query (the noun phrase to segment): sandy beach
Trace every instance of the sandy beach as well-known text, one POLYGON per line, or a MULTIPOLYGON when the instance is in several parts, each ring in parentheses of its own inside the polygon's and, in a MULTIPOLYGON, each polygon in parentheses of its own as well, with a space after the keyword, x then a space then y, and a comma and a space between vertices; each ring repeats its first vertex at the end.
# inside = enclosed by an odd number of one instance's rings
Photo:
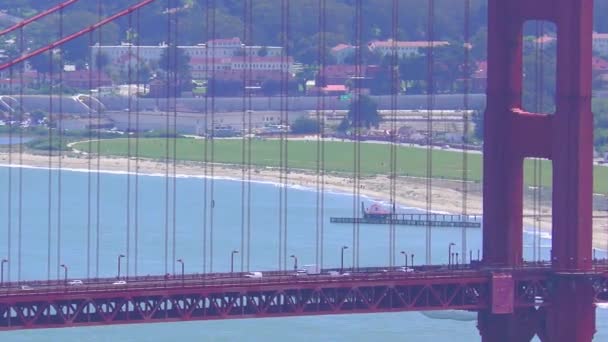
MULTIPOLYGON (((398 177, 394 180, 395 192, 395 200, 398 205, 426 209, 430 199, 430 210, 460 214, 480 214, 482 210, 482 191, 480 183, 433 179, 431 195, 427 194, 427 180, 423 178, 398 177), (464 189, 466 184, 466 197, 464 189)), ((59 157, 54 155, 49 161, 49 156, 24 153, 20 155, 16 153, 10 154, 6 152, 0 152, 0 165, 25 166, 32 167, 74 169, 97 171, 98 163, 100 171, 115 172, 128 172, 144 174, 165 174, 168 165, 163 161, 91 156, 78 153, 67 153, 59 157)), ((322 178, 324 190, 355 194, 357 190, 352 176, 339 174, 327 174, 321 177, 311 171, 290 169, 285 182, 290 186, 299 186, 317 190, 318 181, 322 178)), ((239 165, 208 164, 206 169, 209 176, 213 169, 213 176, 241 180, 250 177, 254 181, 281 183, 281 171, 275 168, 256 167, 246 171, 243 179, 243 170, 239 165)), ((359 184, 359 194, 379 200, 389 201, 390 197, 391 179, 385 175, 361 178, 359 184)), ((525 202, 526 206, 524 210, 524 224, 529 227, 537 226, 545 233, 550 233, 550 218, 546 217, 537 222, 531 217, 534 213, 533 200, 527 198, 525 202)), ((205 164, 200 162, 177 162, 175 170, 176 175, 205 176, 205 164)), ((608 218, 594 219, 594 247, 602 249, 606 249, 608 218)), ((542 214, 550 214, 550 205, 544 202, 541 208, 542 214)), ((173 163, 169 161, 169 174, 173 175, 173 163)), ((594 215, 606 215, 605 212, 595 211, 594 215)))

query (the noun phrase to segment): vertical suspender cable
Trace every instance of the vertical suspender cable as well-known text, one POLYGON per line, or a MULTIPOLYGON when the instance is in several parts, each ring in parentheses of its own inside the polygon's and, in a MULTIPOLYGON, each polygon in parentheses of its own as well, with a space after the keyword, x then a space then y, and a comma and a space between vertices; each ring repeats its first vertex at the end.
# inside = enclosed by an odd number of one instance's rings
MULTIPOLYGON (((247 177, 247 201, 246 236, 246 260, 244 270, 249 271, 250 269, 251 245, 251 198, 252 182, 251 184, 252 176, 252 124, 252 112, 251 93, 248 97, 248 141, 247 139, 248 145, 247 167, 248 172, 247 177)), ((248 19, 250 41, 253 41, 253 1, 249 1, 249 21, 248 19)), ((249 79, 253 79, 250 69, 249 79)))
MULTIPOLYGON (((88 124, 89 128, 88 132, 87 151, 88 151, 87 158, 87 202, 86 245, 86 277, 91 279, 91 230, 92 226, 91 222, 92 202, 92 176, 91 161, 93 133, 92 126, 93 128, 93 108, 91 104, 88 105, 88 124)), ((93 55, 94 48, 88 58, 89 58, 88 82, 89 92, 89 98, 93 97, 93 85, 92 81, 93 77, 93 68, 100 68, 99 61, 93 55)), ((93 32, 88 33, 89 41, 89 46, 93 47, 93 32)), ((100 85, 97 84, 98 90, 100 85)))
MULTIPOLYGON (((101 150, 101 130, 97 130, 97 134, 96 153, 97 157, 96 170, 97 171, 96 178, 96 249, 96 266, 95 275, 98 279, 100 275, 100 267, 101 223, 101 150)), ((99 105, 97 109, 96 121, 98 128, 101 124, 101 108, 99 105)), ((101 0, 98 0, 97 4, 98 10, 98 20, 102 20, 102 7, 101 0)), ((102 47, 102 30, 98 29, 98 45, 102 47)), ((97 80, 101 79, 101 69, 100 66, 97 70, 97 80)), ((101 54, 101 49, 98 49, 98 53, 97 57, 99 62, 101 54)))
MULTIPOLYGON (((135 164, 134 197, 134 253, 133 257, 134 271, 135 276, 138 276, 139 252, 139 181, 140 141, 140 105, 139 96, 137 96, 136 103, 135 134, 136 134, 135 141, 135 164)), ((136 13, 136 59, 137 63, 136 76, 137 92, 139 92, 141 74, 140 51, 141 42, 140 37, 141 32, 140 9, 136 13)))
MULTIPOLYGON (((279 269, 285 270, 287 267, 287 231, 288 179, 288 144, 287 133, 285 129, 281 128, 280 133, 279 154, 280 152, 279 165, 279 176, 281 185, 279 188, 279 247, 278 253, 279 257, 279 269)), ((282 51, 280 59, 280 115, 281 127, 285 127, 289 124, 288 101, 288 71, 286 67, 289 56, 289 0, 281 0, 281 39, 282 51)))
MULTIPOLYGON (((356 217, 361 199, 360 193, 361 183, 361 132, 363 123, 361 103, 362 91, 361 92, 363 73, 363 64, 361 48, 363 46, 362 41, 362 19, 362 0, 357 0, 355 6, 355 37, 357 49, 355 59, 355 95, 353 112, 355 112, 354 127, 354 147, 353 198, 353 217, 356 217)), ((352 266, 354 270, 358 267, 359 253, 359 234, 360 224, 356 221, 353 225, 352 244, 353 244, 352 257, 352 266)))
MULTIPOLYGON (((243 266, 245 258, 245 232, 246 200, 246 169, 248 166, 246 161, 247 147, 247 143, 246 142, 248 134, 246 133, 247 121, 247 104, 249 72, 251 65, 249 62, 247 49, 245 48, 242 56, 243 60, 243 64, 247 66, 243 71, 243 79, 242 77, 244 91, 242 97, 241 130, 242 135, 241 144, 241 225, 240 256, 240 268, 242 273, 244 271, 243 266)), ((249 37, 248 28, 249 22, 248 7, 249 0, 245 0, 243 3, 243 37, 245 46, 247 46, 249 37)))
POLYGON ((435 5, 434 0, 428 0, 427 31, 428 48, 427 51, 427 141, 426 176, 426 218, 427 222, 426 233, 426 265, 432 264, 432 228, 430 224, 432 205, 432 180, 433 174, 432 170, 433 166, 433 120, 434 98, 435 87, 434 80, 434 17, 435 13, 434 8, 435 5))
MULTIPOLYGON (((170 105, 171 80, 170 73, 172 55, 170 43, 171 31, 171 11, 167 11, 167 28, 166 57, 165 94, 165 128, 166 132, 165 141, 165 209, 164 232, 164 272, 166 275, 169 271, 168 259, 169 257, 169 202, 169 188, 170 184, 169 175, 170 141, 169 135, 170 129, 169 113, 170 105)), ((172 9, 172 0, 167 0, 167 8, 172 9)))
POLYGON ((287 270, 287 261, 288 257, 287 253, 288 233, 288 211, 289 157, 289 141, 287 128, 289 124, 289 72, 290 48, 289 50, 290 42, 290 0, 285 0, 284 11, 284 15, 281 16, 285 18, 284 51, 281 62, 281 76, 284 89, 282 100, 284 100, 283 108, 285 113, 285 121, 282 130, 285 136, 284 156, 283 160, 284 164, 284 185, 281 189, 284 191, 283 200, 283 209, 284 207, 283 222, 284 231, 283 238, 283 269, 287 270))
MULTIPOLYGON (((208 168, 209 160, 208 156, 209 142, 209 138, 208 134, 209 130, 209 94, 210 90, 209 85, 209 70, 208 72, 209 64, 209 55, 208 51, 210 47, 207 44, 205 51, 204 58, 204 69, 206 74, 207 84, 207 89, 204 95, 204 132, 201 133, 205 136, 203 148, 203 167, 204 173, 203 182, 203 215, 202 238, 202 272, 206 274, 207 268, 207 236, 208 210, 208 186, 209 182, 208 177, 208 168)), ((205 5, 205 30, 204 35, 207 41, 211 41, 210 32, 210 0, 206 0, 205 5)), ((197 134, 201 134, 200 130, 197 134)))
MULTIPOLYGON (((127 278, 129 277, 131 260, 130 245, 131 231, 131 182, 132 174, 131 176, 132 140, 131 136, 132 128, 132 92, 131 92, 133 83, 132 80, 132 69, 130 61, 132 57, 132 37, 127 37, 129 45, 128 46, 128 63, 127 70, 128 86, 127 95, 128 95, 127 116, 127 180, 125 217, 126 221, 126 249, 126 262, 125 273, 127 278)), ((128 19, 128 30, 133 30, 132 19, 132 14, 129 14, 128 19)))
MULTIPOLYGON (((208 143, 210 143, 210 157, 211 161, 210 166, 210 176, 211 180, 210 189, 210 200, 211 198, 209 225, 209 272, 213 272, 213 260, 214 224, 215 203, 214 199, 215 181, 214 176, 215 168, 214 170, 215 150, 215 95, 217 82, 215 82, 216 73, 215 72, 216 65, 215 64, 215 44, 212 44, 210 48, 211 52, 211 65, 210 72, 207 68, 207 73, 211 72, 211 80, 216 84, 213 84, 213 92, 211 95, 211 130, 210 139, 208 139, 208 143)), ((211 0, 211 39, 216 39, 216 0, 211 0)), ((207 89, 210 89, 209 84, 207 89)))
MULTIPOLYGON (((172 274, 176 274, 176 267, 177 221, 176 215, 177 211, 177 144, 178 140, 177 123, 177 99, 181 92, 183 80, 181 74, 180 76, 182 66, 183 68, 182 62, 178 56, 180 56, 178 33, 179 23, 179 18, 177 10, 173 16, 174 22, 173 37, 169 37, 169 46, 174 46, 173 73, 173 79, 171 84, 173 87, 172 95, 173 103, 173 116, 172 129, 170 133, 172 137, 173 148, 172 153, 172 234, 172 257, 171 261, 172 269, 172 274)), ((174 2, 174 8, 178 7, 174 2)))
MULTIPOLYGON (((23 138, 23 129, 19 129, 19 176, 18 193, 19 197, 18 208, 18 228, 17 251, 17 280, 21 282, 22 274, 22 235, 23 201, 23 147, 24 143, 23 138)), ((23 90, 25 82, 24 81, 24 63, 19 69, 20 74, 19 85, 19 100, 20 122, 23 122, 24 109, 23 108, 23 90)), ((24 37, 23 26, 19 30, 19 50, 22 55, 25 51, 24 46, 24 37)))
MULTIPOLYGON (((54 50, 50 50, 49 55, 49 64, 50 62, 49 71, 49 80, 50 84, 49 91, 49 114, 48 145, 49 146, 48 153, 48 170, 47 187, 48 191, 47 198, 47 240, 47 280, 51 281, 51 262, 52 224, 52 148, 51 148, 53 141, 53 128, 52 128, 54 120, 53 113, 53 69, 54 50)), ((9 173, 9 181, 10 179, 10 171, 9 173)), ((10 157, 9 162, 10 164, 10 157)))
MULTIPOLYGON (((9 167, 7 171, 8 172, 7 211, 7 254, 9 261, 12 257, 12 233, 12 200, 13 178, 12 174, 13 170, 12 166, 12 156, 13 150, 12 146, 13 132, 13 126, 15 111, 12 107, 8 109, 11 116, 9 123, 9 152, 8 161, 9 167)), ((9 68, 9 94, 12 95, 14 78, 13 73, 14 67, 9 68)), ((11 271, 11 263, 9 262, 7 266, 8 277, 6 278, 10 281, 12 272, 11 271)))
MULTIPOLYGON (((542 220, 541 216, 542 212, 542 203, 543 181, 543 162, 538 159, 538 183, 537 210, 538 231, 536 235, 537 243, 537 251, 538 261, 542 261, 541 248, 541 244, 542 220)), ((543 112, 545 107, 544 98, 544 80, 545 76, 544 65, 544 59, 545 51, 544 40, 541 39, 539 57, 540 58, 539 65, 539 91, 537 92, 538 100, 538 112, 543 112)), ((542 38, 545 34, 545 28, 544 21, 540 21, 540 32, 542 38)))
POLYGON ((469 129, 469 111, 470 73, 470 51, 471 47, 470 36, 470 0, 464 0, 464 44, 463 48, 464 56, 464 64, 462 69, 463 77, 463 111, 462 122, 463 126, 462 145, 462 214, 465 224, 462 228, 461 233, 461 249, 462 263, 466 265, 468 252, 467 243, 467 229, 466 224, 468 221, 468 147, 469 129))
MULTIPOLYGON (((61 244, 62 242, 62 211, 62 181, 63 133, 63 71, 64 65, 63 56, 63 52, 60 52, 59 67, 59 74, 58 78, 59 86, 59 95, 58 97, 59 101, 58 105, 59 109, 59 113, 57 123, 58 150, 57 173, 57 233, 56 268, 56 276, 58 280, 62 276, 60 275, 61 271, 60 264, 62 264, 61 244)), ((59 32, 60 38, 63 38, 63 25, 64 11, 62 8, 59 12, 59 32)), ((53 145, 49 145, 51 149, 53 145)))
MULTIPOLYGON (((392 5, 392 31, 391 62, 389 66, 390 78, 391 107, 390 148, 389 174, 390 182, 389 188, 392 218, 395 219, 396 207, 397 150, 396 140, 397 134, 397 96, 399 89, 399 75, 397 74, 399 57, 397 51, 398 31, 399 5, 398 0, 393 0, 392 5)), ((389 266, 395 266, 396 242, 396 228, 393 220, 391 219, 389 229, 389 266)))
MULTIPOLYGON (((321 91, 317 91, 317 101, 316 118, 318 126, 318 131, 316 145, 316 153, 317 157, 316 166, 316 234, 315 238, 316 244, 315 264, 322 268, 323 266, 323 231, 324 209, 324 183, 325 167, 324 144, 324 124, 327 113, 325 113, 325 96, 321 91)), ((317 82, 321 81, 320 79, 323 75, 326 65, 326 38, 325 34, 326 26, 326 0, 318 0, 318 32, 319 30, 317 63, 319 67, 318 73, 317 82)), ((318 90, 322 84, 315 84, 318 90)))

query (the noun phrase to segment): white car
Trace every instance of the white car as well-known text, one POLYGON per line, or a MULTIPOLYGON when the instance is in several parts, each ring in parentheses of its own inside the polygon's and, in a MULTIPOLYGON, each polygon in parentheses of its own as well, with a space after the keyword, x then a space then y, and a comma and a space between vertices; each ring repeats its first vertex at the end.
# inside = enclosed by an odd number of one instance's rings
POLYGON ((119 280, 114 282, 113 281, 112 285, 126 285, 127 283, 127 282, 123 280, 119 280))
POLYGON ((21 285, 20 288, 21 290, 25 290, 27 291, 32 290, 34 289, 30 286, 26 285, 21 285))
POLYGON ((262 278, 263 276, 262 272, 251 272, 249 273, 244 275, 244 277, 249 278, 262 278))
POLYGON ((83 284, 82 280, 72 280, 68 282, 68 285, 79 286, 79 285, 83 285, 83 284))

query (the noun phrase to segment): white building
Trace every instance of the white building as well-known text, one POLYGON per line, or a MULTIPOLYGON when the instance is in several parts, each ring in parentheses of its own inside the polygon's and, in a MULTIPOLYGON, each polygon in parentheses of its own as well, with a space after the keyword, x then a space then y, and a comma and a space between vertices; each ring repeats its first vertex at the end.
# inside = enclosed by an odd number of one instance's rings
POLYGON ((331 55, 335 57, 338 64, 343 64, 348 57, 354 55, 356 48, 355 46, 348 44, 339 44, 335 46, 330 50, 331 55))
POLYGON ((600 33, 594 32, 593 35, 593 50, 597 53, 603 56, 608 56, 608 33, 600 33))
POLYGON ((380 54, 382 57, 396 53, 399 58, 418 56, 421 54, 421 49, 445 46, 450 44, 446 41, 395 41, 391 39, 384 41, 372 41, 368 43, 368 49, 372 52, 380 54))
MULTIPOLYGON (((276 46, 247 46, 243 44, 239 37, 234 38, 209 40, 206 44, 200 44, 192 46, 179 46, 190 58, 191 69, 194 78, 205 78, 210 70, 231 70, 235 68, 262 70, 279 70, 286 68, 276 64, 282 58, 283 48, 276 46), (253 64, 249 67, 242 66, 243 60, 249 61, 253 64)), ((164 43, 154 46, 136 46, 128 43, 124 43, 120 45, 106 46, 95 45, 91 46, 92 61, 94 67, 99 54, 105 55, 108 59, 108 65, 123 68, 143 63, 153 67, 157 65, 164 51, 168 46, 164 43)), ((285 56, 287 68, 291 67, 293 63, 292 59, 285 56)))
MULTIPOLYGON (((594 32, 592 36, 592 46, 594 53, 607 57, 608 57, 608 33, 600 33, 594 32)), ((543 48, 549 46, 558 39, 553 35, 545 35, 535 39, 536 44, 543 44, 543 48)))

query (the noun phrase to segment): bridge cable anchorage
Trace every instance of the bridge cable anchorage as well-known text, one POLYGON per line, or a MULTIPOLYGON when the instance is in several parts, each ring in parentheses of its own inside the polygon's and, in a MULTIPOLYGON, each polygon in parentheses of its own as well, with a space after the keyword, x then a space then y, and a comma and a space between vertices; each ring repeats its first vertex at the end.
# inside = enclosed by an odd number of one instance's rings
MULTIPOLYGON (((434 27, 435 5, 434 0, 428 0, 427 4, 428 8, 427 19, 427 39, 428 43, 427 54, 427 129, 426 183, 426 209, 427 221, 430 221, 430 217, 432 213, 432 190, 433 162, 432 158, 433 154, 433 119, 434 97, 435 88, 434 79, 434 40, 435 36, 434 27)), ((432 264, 432 245, 431 241, 432 237, 432 229, 430 225, 426 226, 426 264, 432 264)))

